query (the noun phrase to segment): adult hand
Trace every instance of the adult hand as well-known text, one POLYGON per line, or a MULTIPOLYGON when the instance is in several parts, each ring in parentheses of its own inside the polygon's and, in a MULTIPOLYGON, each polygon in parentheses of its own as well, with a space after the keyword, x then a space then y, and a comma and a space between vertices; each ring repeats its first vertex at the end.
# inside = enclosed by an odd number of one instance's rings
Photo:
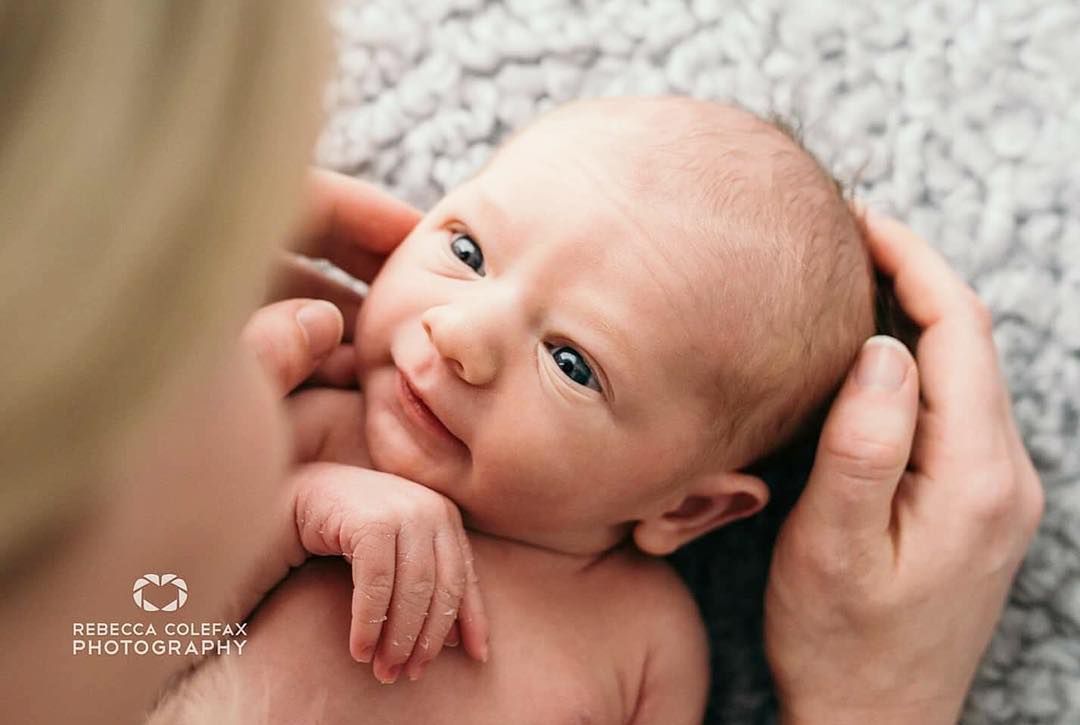
POLYGON ((284 396, 314 373, 317 381, 343 388, 354 383, 354 355, 350 344, 362 295, 353 287, 326 275, 306 258, 326 259, 361 282, 370 283, 390 252, 405 238, 422 216, 419 211, 370 184, 332 171, 313 169, 309 177, 309 209, 293 251, 283 253, 276 266, 268 301, 281 301, 256 312, 244 332, 245 342, 254 350, 284 396), (333 304, 315 304, 315 300, 326 300, 333 304))
POLYGON ((828 416, 808 485, 778 535, 766 596, 766 649, 781 702, 781 718, 784 723, 955 723, 978 662, 999 618, 1010 584, 1040 520, 1044 500, 1040 482, 1015 426, 991 335, 991 317, 983 304, 924 240, 900 223, 868 211, 866 222, 872 256, 883 273, 893 278, 898 301, 922 330, 915 360, 891 337, 868 340, 828 416))

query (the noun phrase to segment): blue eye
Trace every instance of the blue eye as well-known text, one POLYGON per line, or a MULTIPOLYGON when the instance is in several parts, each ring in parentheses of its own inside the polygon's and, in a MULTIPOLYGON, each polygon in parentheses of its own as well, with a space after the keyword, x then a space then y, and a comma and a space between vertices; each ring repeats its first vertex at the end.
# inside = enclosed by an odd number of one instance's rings
POLYGON ((482 277, 486 274, 484 267, 484 259, 483 254, 478 244, 468 234, 458 233, 453 236, 450 243, 451 249, 455 256, 482 277))
POLYGON ((552 350, 552 355, 557 365, 564 374, 574 382, 580 385, 600 391, 599 381, 582 355, 572 347, 566 346, 560 346, 552 350))

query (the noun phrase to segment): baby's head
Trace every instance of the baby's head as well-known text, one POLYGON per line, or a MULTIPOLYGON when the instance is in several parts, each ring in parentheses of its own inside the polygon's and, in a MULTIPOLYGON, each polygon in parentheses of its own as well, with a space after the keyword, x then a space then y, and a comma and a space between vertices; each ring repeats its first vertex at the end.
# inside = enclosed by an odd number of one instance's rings
POLYGON ((592 100, 555 110, 510 140, 477 175, 442 199, 392 256, 372 286, 357 325, 358 373, 365 396, 367 444, 377 468, 426 484, 452 498, 477 530, 563 551, 600 552, 631 534, 642 549, 661 555, 720 525, 760 510, 769 496, 763 481, 739 471, 787 442, 835 390, 873 326, 873 280, 858 226, 835 183, 794 140, 774 126, 733 107, 681 98, 592 100))

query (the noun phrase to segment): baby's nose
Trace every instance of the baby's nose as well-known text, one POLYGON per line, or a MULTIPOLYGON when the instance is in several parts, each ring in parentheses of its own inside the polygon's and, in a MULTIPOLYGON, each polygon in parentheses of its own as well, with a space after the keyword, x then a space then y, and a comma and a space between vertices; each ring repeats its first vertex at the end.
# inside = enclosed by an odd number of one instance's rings
POLYGON ((421 324, 439 355, 448 363, 458 377, 475 387, 490 384, 497 374, 498 362, 496 351, 492 342, 476 324, 470 324, 466 311, 450 305, 429 308, 421 317, 421 324))

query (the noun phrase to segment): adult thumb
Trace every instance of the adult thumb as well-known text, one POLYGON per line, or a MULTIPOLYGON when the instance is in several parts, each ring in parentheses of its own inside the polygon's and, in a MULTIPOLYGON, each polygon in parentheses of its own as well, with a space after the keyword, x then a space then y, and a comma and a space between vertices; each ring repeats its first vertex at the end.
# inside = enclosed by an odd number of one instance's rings
POLYGON ((893 337, 876 336, 867 340, 829 413, 822 431, 813 468, 800 504, 807 503, 804 510, 820 520, 813 522, 850 541, 886 531, 891 521, 893 496, 910 456, 918 410, 918 373, 910 352, 893 337))

